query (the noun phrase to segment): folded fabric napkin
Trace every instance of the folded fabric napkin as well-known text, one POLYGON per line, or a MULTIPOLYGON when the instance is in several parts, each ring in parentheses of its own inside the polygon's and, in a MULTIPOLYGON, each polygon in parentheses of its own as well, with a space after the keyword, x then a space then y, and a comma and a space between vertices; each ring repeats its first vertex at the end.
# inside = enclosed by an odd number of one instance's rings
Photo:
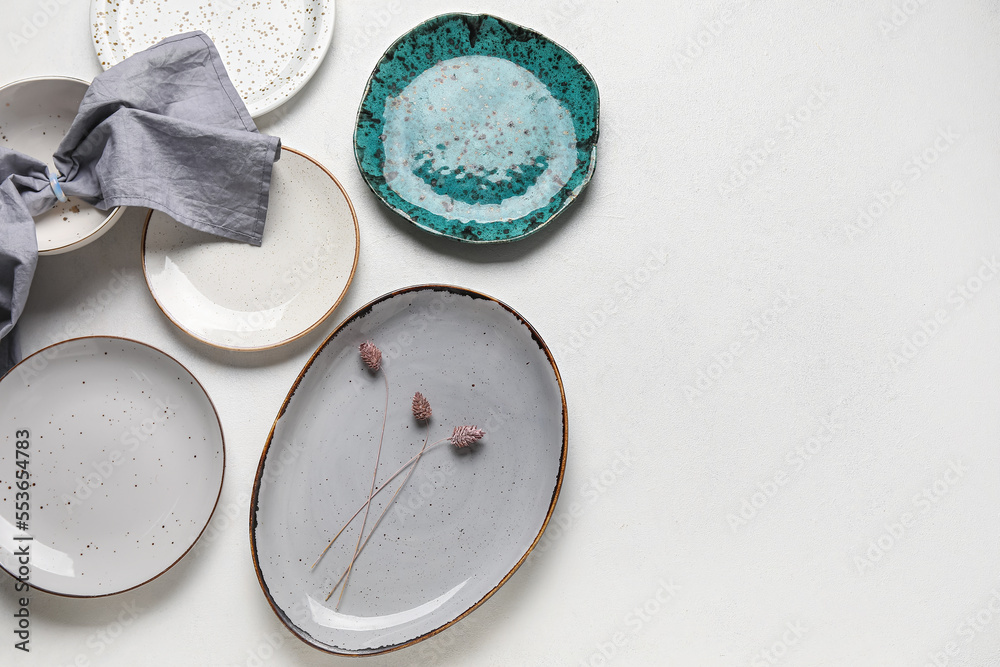
MULTIPOLYGON (((260 134, 234 86, 212 41, 201 31, 176 35, 132 56, 97 76, 83 99, 74 122, 53 157, 63 192, 104 210, 118 206, 142 206, 162 211, 185 225, 233 240, 260 246, 267 212, 272 164, 280 156, 280 139, 260 134)), ((5 148, 0 148, 0 376, 18 360, 17 346, 10 335, 24 307, 37 261, 37 244, 33 217, 51 208, 58 202, 43 161, 5 148)))

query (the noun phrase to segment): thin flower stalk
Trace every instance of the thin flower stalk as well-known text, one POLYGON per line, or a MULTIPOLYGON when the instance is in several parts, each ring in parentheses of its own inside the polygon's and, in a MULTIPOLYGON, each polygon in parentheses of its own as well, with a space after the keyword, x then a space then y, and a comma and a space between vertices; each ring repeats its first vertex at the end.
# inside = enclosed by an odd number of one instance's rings
MULTIPOLYGON (((375 491, 372 497, 363 503, 341 528, 312 565, 310 569, 314 569, 340 536, 360 513, 368 506, 372 500, 406 469, 417 461, 421 454, 418 453, 412 457, 386 479, 375 491)), ((434 448, 446 442, 452 442, 454 436, 447 437, 428 445, 424 453, 428 452, 434 448)))
POLYGON ((418 462, 428 448, 427 444, 429 437, 429 432, 421 451, 416 455, 414 462, 403 481, 397 488, 391 499, 386 505, 382 512, 373 525, 371 531, 360 548, 355 554, 349 566, 334 585, 326 599, 329 600, 340 584, 348 575, 360 554, 376 531, 379 525, 396 498, 408 482, 414 471, 418 462))
MULTIPOLYGON (((486 434, 475 426, 461 426, 455 428, 452 436, 440 440, 428 446, 426 438, 423 447, 414 459, 413 464, 408 473, 391 498, 374 524, 370 532, 355 554, 348 567, 334 585, 326 599, 330 598, 342 582, 348 577, 358 557, 377 530, 379 525, 401 491, 405 488, 419 461, 427 450, 445 442, 449 442, 458 449, 468 448, 486 434)), ((416 414, 416 404, 413 410, 416 414)))
MULTIPOLYGON (((311 569, 315 568, 318 563, 362 509, 369 507, 373 496, 376 495, 411 463, 415 463, 427 448, 427 438, 425 438, 424 446, 419 453, 389 477, 348 521, 334 537, 313 564, 311 569)), ((430 403, 422 393, 417 391, 412 399, 411 410, 418 422, 425 423, 430 420, 433 413, 430 403)), ((379 367, 381 360, 381 353, 373 345, 367 349, 367 360, 366 356, 366 345, 363 344, 361 350, 363 360, 371 368, 379 367)))
POLYGON ((389 396, 389 389, 387 376, 385 369, 381 367, 382 353, 372 341, 365 341, 360 345, 359 350, 362 361, 374 372, 381 370, 385 385, 385 405, 383 413, 383 422, 372 480, 364 517, 355 550, 354 556, 349 567, 342 591, 337 604, 338 609, 346 591, 350 573, 361 547, 361 543, 370 509, 371 500, 374 495, 387 419, 389 396))
MULTIPOLYGON (((417 461, 421 454, 416 454, 407 461, 396 471, 385 480, 375 491, 372 498, 364 502, 332 539, 311 567, 310 569, 314 569, 340 536, 360 513, 370 504, 371 500, 383 490, 397 477, 409 467, 417 461)), ((425 454, 437 446, 450 441, 448 437, 426 446, 425 454)))

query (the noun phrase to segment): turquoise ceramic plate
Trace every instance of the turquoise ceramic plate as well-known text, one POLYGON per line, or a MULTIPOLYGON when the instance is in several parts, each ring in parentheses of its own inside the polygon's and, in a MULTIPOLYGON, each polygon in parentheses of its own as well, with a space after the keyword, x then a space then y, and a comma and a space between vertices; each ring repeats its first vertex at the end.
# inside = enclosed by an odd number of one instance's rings
POLYGON ((369 80, 358 115, 354 148, 361 172, 373 191, 392 209, 425 231, 473 243, 511 241, 531 234, 547 224, 578 196, 593 174, 598 136, 599 98, 597 87, 589 72, 568 51, 534 31, 488 15, 448 14, 425 21, 395 42, 382 57, 369 80))

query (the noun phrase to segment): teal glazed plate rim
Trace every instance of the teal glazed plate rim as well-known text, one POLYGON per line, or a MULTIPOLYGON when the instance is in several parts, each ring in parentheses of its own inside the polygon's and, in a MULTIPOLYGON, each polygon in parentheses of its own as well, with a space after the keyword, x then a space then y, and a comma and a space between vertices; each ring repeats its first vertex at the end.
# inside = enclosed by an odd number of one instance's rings
POLYGON ((388 207, 426 232, 470 243, 493 243, 517 240, 540 230, 576 199, 593 176, 599 132, 599 95, 596 83, 585 67, 569 51, 535 31, 487 14, 448 13, 426 20, 399 38, 382 56, 368 81, 357 116, 355 132, 355 154, 360 171, 370 188, 388 207))

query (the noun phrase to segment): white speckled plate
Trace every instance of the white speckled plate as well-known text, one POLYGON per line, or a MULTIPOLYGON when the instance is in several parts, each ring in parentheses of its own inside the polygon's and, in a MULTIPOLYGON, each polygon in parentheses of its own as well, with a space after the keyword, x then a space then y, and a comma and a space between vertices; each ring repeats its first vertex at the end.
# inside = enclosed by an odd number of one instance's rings
POLYGON ((18 551, 26 544, 30 553, 29 583, 39 590, 72 597, 96 597, 123 592, 152 580, 176 563, 195 543, 213 514, 222 486, 225 457, 222 430, 214 406, 197 380, 176 360, 145 344, 121 338, 91 337, 64 341, 29 356, 0 380, 0 566, 15 577, 21 575, 18 551), (17 529, 23 519, 28 531, 17 529))
POLYGON ((339 182, 315 160, 293 149, 283 148, 280 159, 274 164, 267 218, 261 247, 227 240, 183 226, 161 211, 148 214, 143 239, 143 265, 147 283, 159 307, 179 328, 209 345, 232 350, 258 350, 271 348, 296 340, 320 324, 341 302, 353 278, 359 254, 359 232, 354 208, 339 182))
MULTIPOLYGON (((366 655, 399 649, 442 631, 484 602, 514 573, 540 538, 558 498, 567 452, 567 412, 560 376, 551 355, 537 332, 512 309, 490 297, 457 286, 429 285, 403 289, 381 297, 355 313, 324 342, 296 380, 278 416, 261 457, 251 503, 251 546, 260 584, 274 611, 297 637, 319 649, 335 654, 366 655), (446 442, 427 452, 358 559, 339 607, 338 595, 325 599, 354 553, 362 520, 359 516, 313 570, 311 566, 336 532, 368 497, 386 400, 384 379, 389 382, 388 414, 379 475, 380 483, 420 450, 426 435, 433 441, 449 436, 456 425, 478 425, 487 435, 470 449, 458 450, 446 442), (357 346, 369 339, 383 350, 383 370, 372 374, 361 362, 357 346), (415 391, 423 392, 434 410, 427 426, 415 422, 410 404, 415 391)), ((403 478, 399 477, 373 502, 367 534, 403 478)))
MULTIPOLYGON (((42 77, 17 81, 0 88, 0 145, 24 153, 51 165, 53 156, 76 115, 81 101, 90 84, 85 81, 67 77, 42 77)), ((113 226, 124 212, 125 207, 117 207, 108 211, 102 211, 74 197, 69 197, 67 202, 58 204, 52 209, 35 217, 36 231, 39 253, 43 255, 61 254, 84 246, 97 239, 113 226)))
POLYGON ((92 0, 91 11, 92 34, 100 65, 106 69, 170 36, 200 29, 212 39, 219 51, 231 80, 241 95, 251 115, 257 117, 274 109, 286 101, 305 85, 321 64, 333 34, 335 7, 334 0, 258 0, 253 2, 241 0, 92 0))

